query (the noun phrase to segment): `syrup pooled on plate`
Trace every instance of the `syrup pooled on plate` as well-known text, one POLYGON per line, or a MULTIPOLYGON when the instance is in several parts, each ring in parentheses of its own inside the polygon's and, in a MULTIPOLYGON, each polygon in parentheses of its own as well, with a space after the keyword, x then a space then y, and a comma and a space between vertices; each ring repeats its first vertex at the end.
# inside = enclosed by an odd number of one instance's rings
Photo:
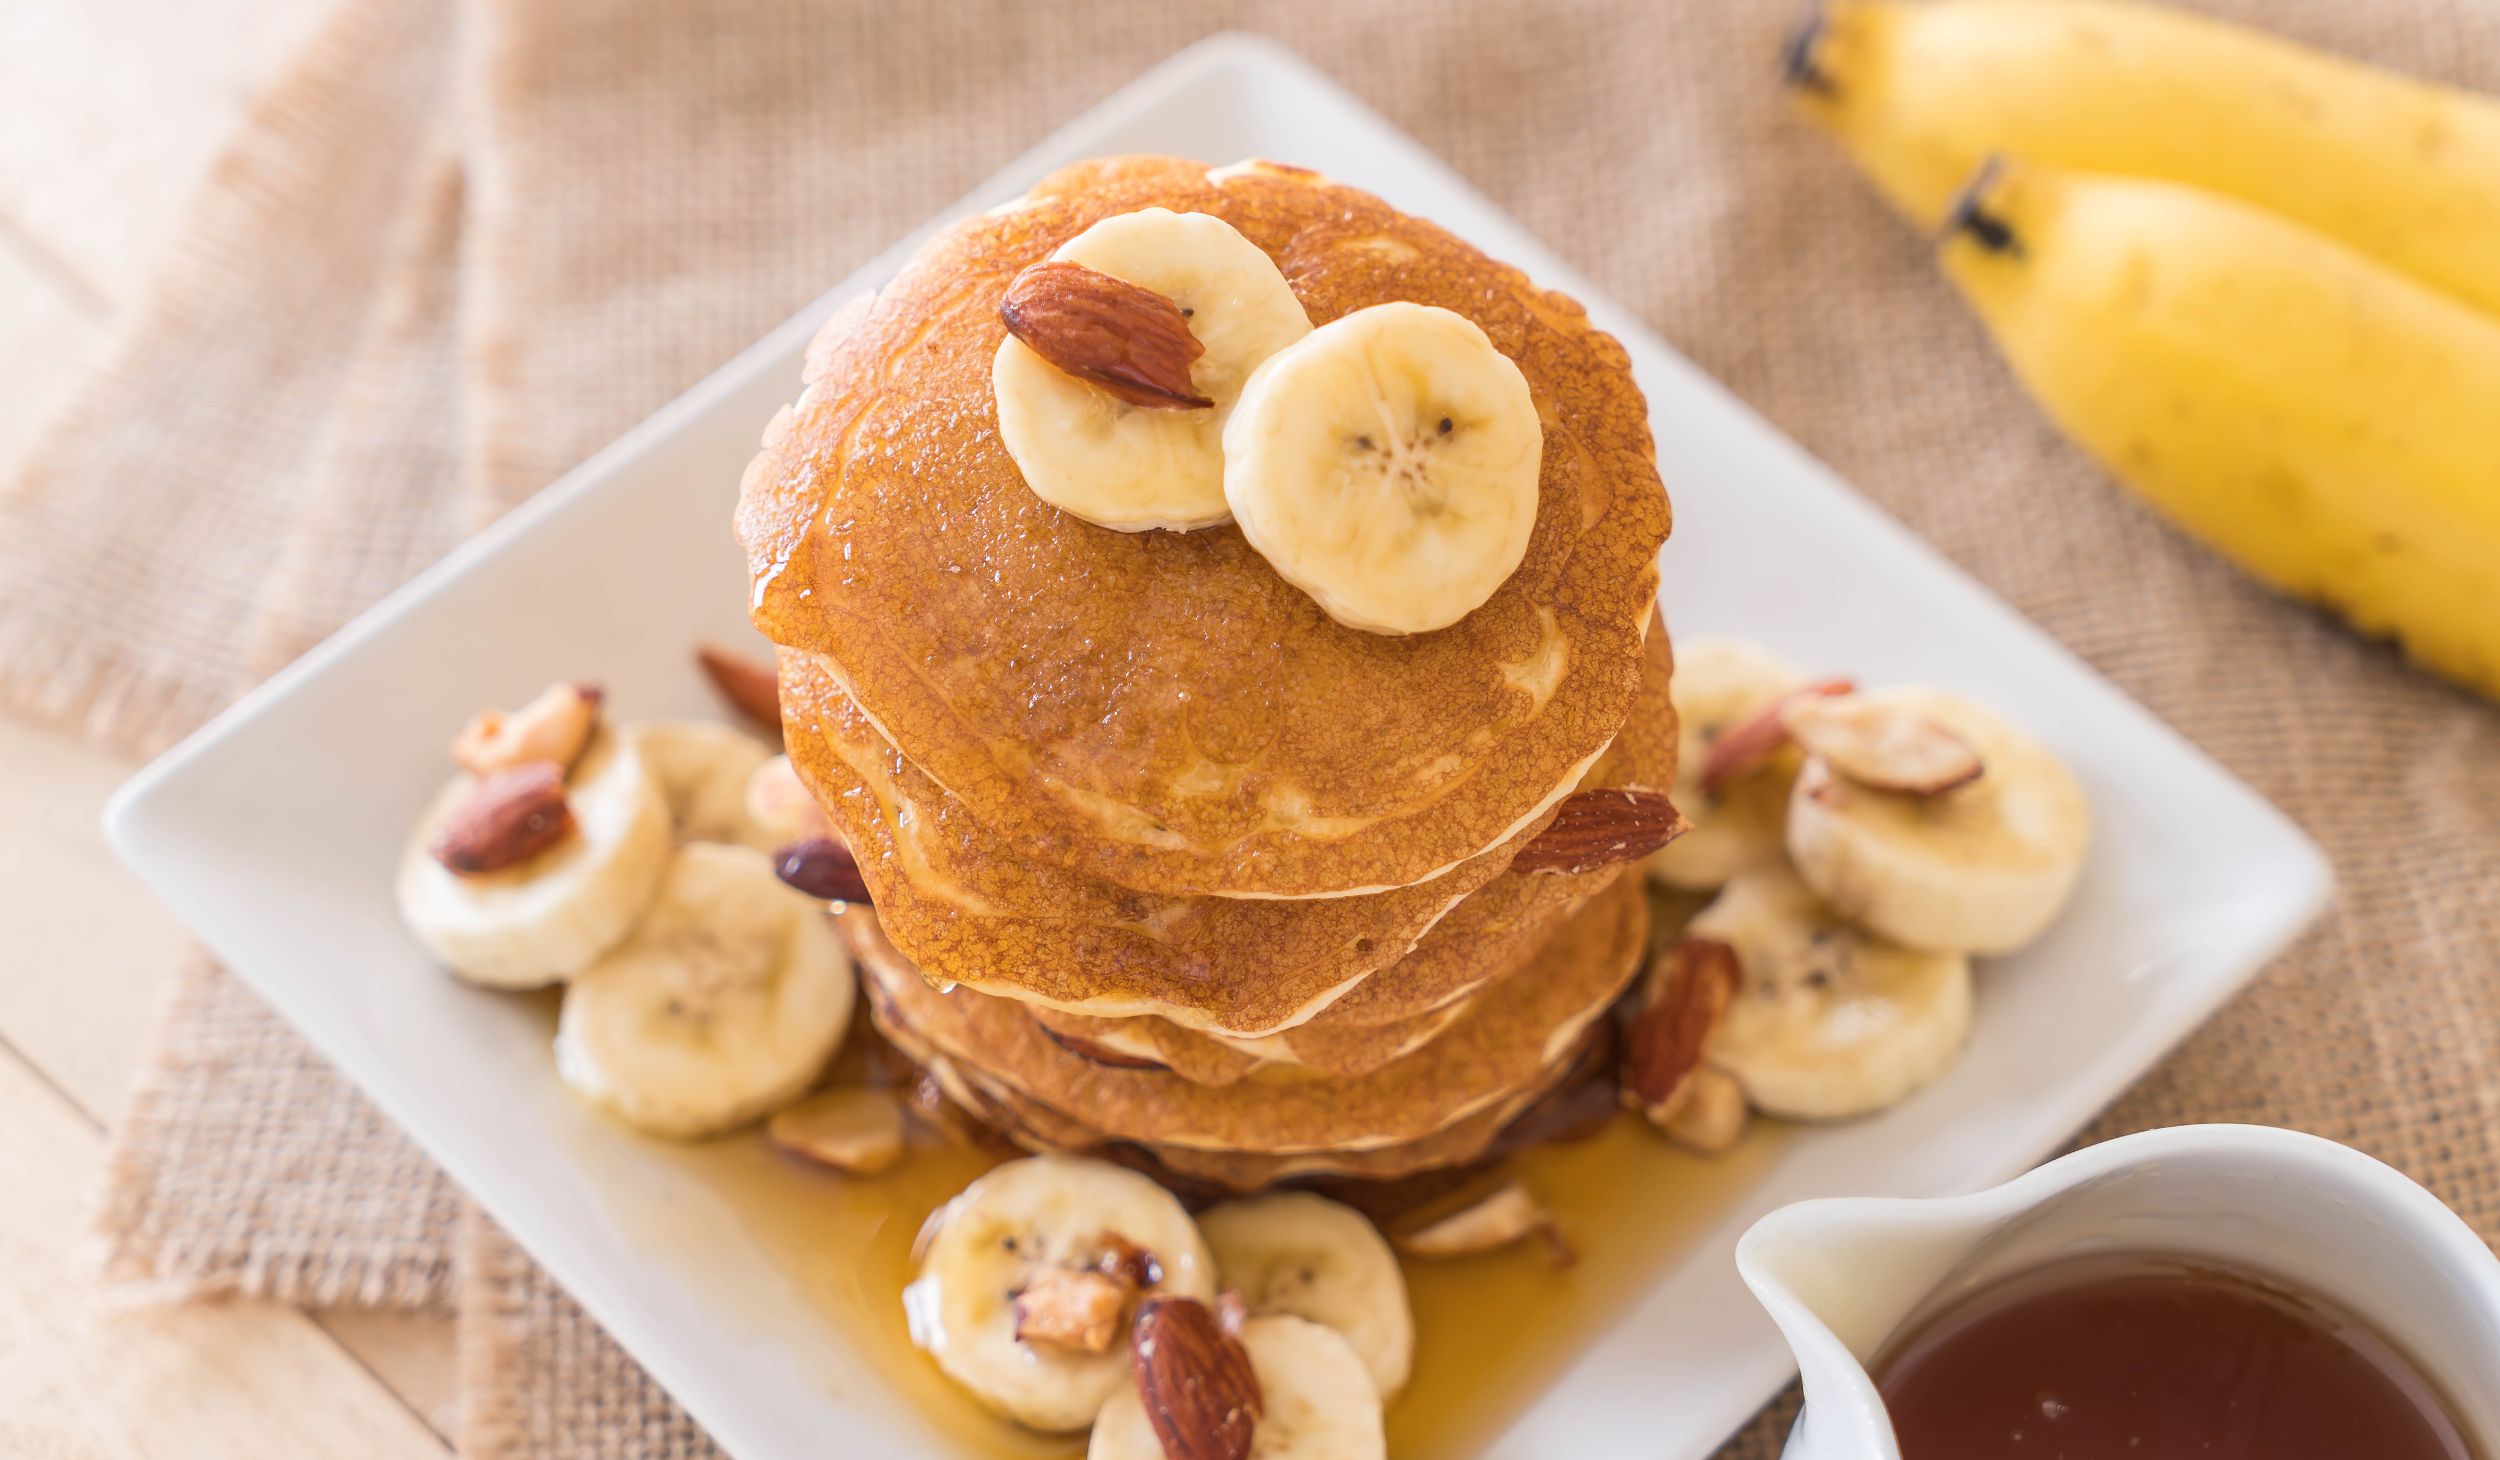
POLYGON ((2343 1312, 2236 1271, 2154 1256, 2121 1254, 2054 1262, 1976 1293, 1942 1310, 1890 1345, 1873 1366, 1905 1460, 2474 1460, 2475 1454, 2428 1380, 2384 1339, 2343 1312))

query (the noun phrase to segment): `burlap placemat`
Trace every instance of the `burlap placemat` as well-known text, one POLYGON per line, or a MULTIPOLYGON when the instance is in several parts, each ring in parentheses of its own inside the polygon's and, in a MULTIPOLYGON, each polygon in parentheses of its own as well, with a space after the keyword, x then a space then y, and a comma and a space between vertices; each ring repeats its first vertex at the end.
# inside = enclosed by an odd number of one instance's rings
MULTIPOLYGON (((2486 1234, 2500 1232, 2500 982, 2491 975, 2500 900, 2500 713, 2415 675, 2174 537, 2061 443, 2017 393, 1924 254, 1778 95, 1772 59, 1790 4, 1615 0, 1412 8, 1376 0, 1174 5, 1124 0, 1075 11, 995 0, 911 8, 782 0, 465 0, 450 20, 427 0, 343 0, 334 22, 252 110, 100 379, 0 490, 0 702, 142 748, 179 732, 483 517, 537 488, 1057 123, 1190 38, 1230 25, 1275 33, 1407 127, 1739 394, 2302 820, 2339 864, 2339 905, 2305 943, 2094 1128, 2093 1136, 2192 1119, 2269 1120, 2353 1141, 2426 1181, 2486 1234)), ((165 1290, 248 1290, 304 1300, 440 1301, 455 1285, 463 1318, 468 1451, 485 1456, 705 1456, 709 1444, 528 1261, 482 1224, 460 1235, 442 1180, 226 976, 202 967, 179 978, 161 1048, 122 1126, 101 1225, 116 1275, 165 1290)), ((2500 7, 2487 0, 2218 0, 2206 7, 2453 82, 2500 86, 2500 7)), ((1774 1454, 1768 1419, 1730 1453, 1774 1454)))

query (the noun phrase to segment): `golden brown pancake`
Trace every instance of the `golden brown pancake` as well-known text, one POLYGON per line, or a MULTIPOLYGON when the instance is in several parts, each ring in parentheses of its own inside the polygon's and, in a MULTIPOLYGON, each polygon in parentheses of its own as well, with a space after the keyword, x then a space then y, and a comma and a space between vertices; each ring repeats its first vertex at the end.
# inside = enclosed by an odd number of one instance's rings
POLYGON ((1633 977, 1645 950, 1647 910, 1637 879, 1624 878, 1559 927, 1527 966, 1499 983, 1448 1030, 1415 1052, 1361 1078, 1341 1079, 1269 1067, 1221 1089, 1196 1085, 1167 1071, 1119 1069, 1079 1056, 1052 1041, 1016 1004, 961 987, 942 993, 928 985, 862 912, 844 915, 878 1025, 903 1048, 941 1054, 993 1085, 1017 1091, 1113 1138, 1151 1144, 1283 1154, 1315 1150, 1361 1150, 1416 1141, 1518 1093, 1567 1053, 1633 977))
POLYGON ((1644 402, 1619 344, 1590 326, 1580 306, 1368 195, 1289 168, 1208 169, 1171 158, 1122 158, 1063 168, 1018 207, 964 220, 940 234, 868 306, 848 311, 810 354, 811 385, 772 425, 744 481, 737 525, 754 574, 754 621, 776 643, 814 655, 881 733, 1017 857, 1164 894, 1305 898, 1367 893, 1431 880, 1517 835, 1571 787, 1621 726, 1632 702, 1669 509, 1655 470, 1644 402), (1221 216, 1273 256, 1315 323, 1391 299, 1438 305, 1470 317, 1525 374, 1546 429, 1539 512, 1524 561, 1488 602, 1448 629, 1400 638, 1347 629, 1278 575, 1230 524, 1186 533, 1109 531, 1058 511, 1030 492, 998 437, 989 366, 1003 335, 997 305, 1014 275, 1099 219, 1154 206, 1221 216))
MULTIPOLYGON (((1292 901, 1165 897, 1139 893, 1065 870, 1017 861, 957 803, 880 737, 808 654, 780 655, 792 764, 845 836, 860 864, 886 935, 926 976, 1087 1018, 1167 1018, 1189 1030, 1254 1038, 1301 1025, 1380 1026, 1412 1020, 1478 989, 1510 955, 1610 878, 1505 873, 1509 848, 1474 860, 1434 882, 1371 897, 1292 901)), ((1648 635, 1640 695, 1625 727, 1586 778, 1587 784, 1669 786, 1674 780, 1677 736, 1669 685, 1673 653, 1662 626, 1648 635)))
POLYGON ((1228 1085, 1268 1064, 1296 1066, 1342 1077, 1367 1073, 1410 1053, 1439 1034, 1465 1011, 1473 995, 1405 1019, 1380 1025, 1340 1027, 1319 1019, 1276 1034, 1249 1039, 1205 1034, 1156 1018, 1113 1020, 1071 1014, 1026 1004, 1027 1016, 1081 1054, 1088 1045, 1109 1051, 1120 1057, 1153 1060, 1196 1084, 1228 1085))

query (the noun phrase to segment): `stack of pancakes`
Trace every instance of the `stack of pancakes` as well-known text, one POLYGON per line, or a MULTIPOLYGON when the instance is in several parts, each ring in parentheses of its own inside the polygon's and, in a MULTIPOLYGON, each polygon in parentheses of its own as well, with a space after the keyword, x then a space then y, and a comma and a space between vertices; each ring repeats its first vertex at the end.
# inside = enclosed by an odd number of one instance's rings
POLYGON ((1669 525, 1641 399, 1622 351, 1572 303, 1379 200, 1295 169, 1129 158, 1080 165, 935 239, 888 289, 841 311, 809 352, 806 394, 774 422, 745 484, 738 525, 755 573, 754 619, 777 644, 791 760, 857 858, 875 908, 847 916, 878 1025, 961 1105, 1032 1149, 1142 1148, 1173 1172, 1242 1189, 1297 1175, 1397 1176, 1471 1161, 1576 1069, 1644 954, 1647 921, 1635 866, 1527 872, 1510 867, 1578 788, 1672 785, 1676 750, 1666 634, 1654 626, 1655 556, 1669 525), (1273 570, 1233 527, 1121 534, 1065 515, 1032 495, 999 440, 990 380, 1001 296, 1016 273, 1100 218, 1153 206, 1221 216, 1274 257, 1315 324, 1393 298, 1441 306, 1472 318, 1527 375, 1545 430, 1538 518, 1524 562, 1483 607, 1439 632, 1397 638, 1342 627, 1273 570))

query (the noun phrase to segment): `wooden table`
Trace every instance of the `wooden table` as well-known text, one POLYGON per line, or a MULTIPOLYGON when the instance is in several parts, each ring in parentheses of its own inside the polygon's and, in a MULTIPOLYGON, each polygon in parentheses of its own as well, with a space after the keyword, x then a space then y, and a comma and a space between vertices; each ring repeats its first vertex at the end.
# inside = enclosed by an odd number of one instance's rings
MULTIPOLYGON (((59 735, 0 721, 0 1194, 0 1454, 22 1460, 260 1459, 445 1460, 455 1401, 449 1320, 241 1302, 136 1310, 106 1302, 83 1268, 86 1217, 102 1162, 104 1131, 143 1052, 180 932, 116 866, 97 831, 100 805, 131 767, 59 735)), ((145 279, 153 253, 254 83, 295 46, 323 0, 0 0, 0 460, 12 456, 58 400, 145 279)))

